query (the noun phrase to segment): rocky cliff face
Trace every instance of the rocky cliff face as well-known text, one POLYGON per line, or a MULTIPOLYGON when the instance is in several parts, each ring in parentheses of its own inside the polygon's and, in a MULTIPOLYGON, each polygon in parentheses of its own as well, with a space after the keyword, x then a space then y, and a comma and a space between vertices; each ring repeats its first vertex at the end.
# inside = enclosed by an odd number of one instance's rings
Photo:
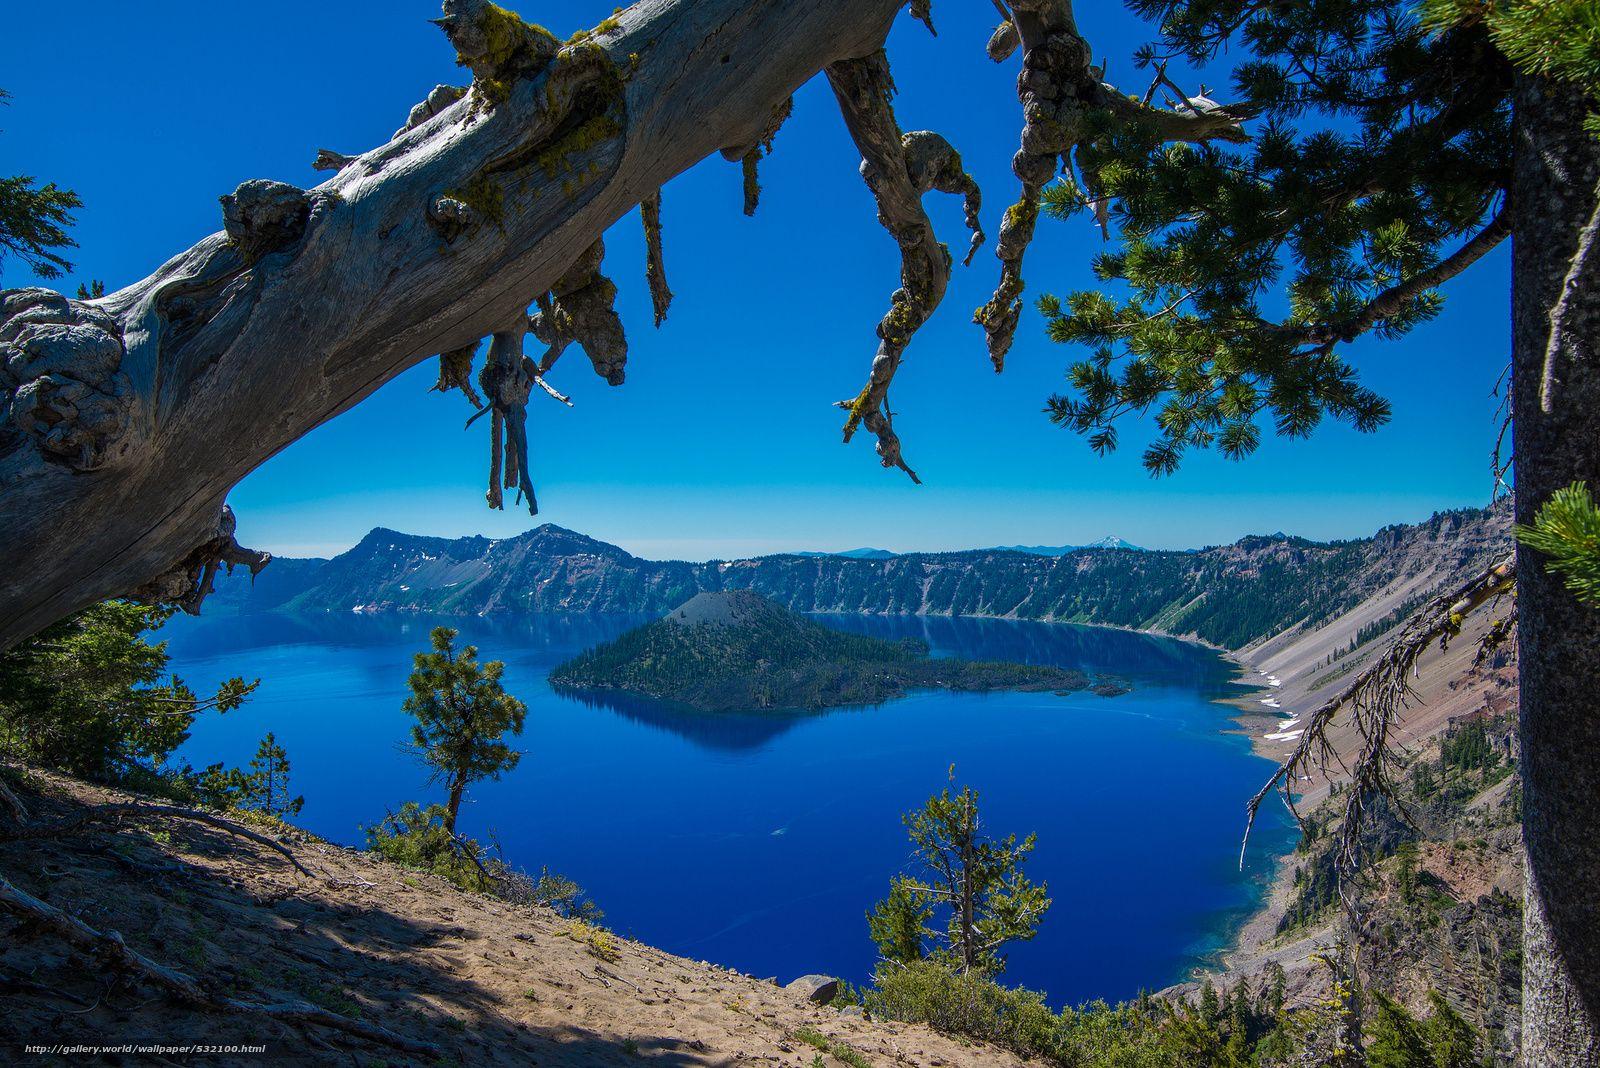
POLYGON ((548 524, 511 539, 466 538, 453 540, 404 534, 381 528, 373 530, 355 547, 308 575, 304 586, 279 602, 252 600, 252 607, 283 606, 313 610, 393 610, 472 614, 512 611, 666 611, 703 588, 694 579, 695 565, 644 561, 612 545, 548 524))
POLYGON ((1007 550, 894 555, 882 558, 784 555, 702 563, 643 560, 612 545, 548 524, 511 539, 438 539, 376 529, 354 548, 328 562, 294 561, 282 580, 252 587, 241 575, 219 585, 218 602, 245 609, 412 611, 469 614, 515 611, 664 613, 699 592, 749 588, 796 611, 880 614, 975 615, 1104 624, 1190 635, 1233 649, 1300 623, 1315 627, 1392 584, 1439 585, 1508 551, 1508 514, 1498 509, 1444 512, 1421 524, 1386 527, 1371 538, 1324 544, 1281 535, 1249 537, 1227 546, 1184 552, 1084 548, 1053 557, 1007 550))

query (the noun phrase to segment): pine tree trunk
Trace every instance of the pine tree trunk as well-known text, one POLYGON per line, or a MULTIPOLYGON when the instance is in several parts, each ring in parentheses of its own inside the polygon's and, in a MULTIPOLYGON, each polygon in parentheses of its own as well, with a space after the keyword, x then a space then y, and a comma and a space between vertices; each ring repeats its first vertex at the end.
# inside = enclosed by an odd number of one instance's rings
POLYGON ((465 783, 465 776, 456 776, 451 782, 447 806, 447 818, 446 829, 454 835, 458 812, 462 799, 465 783))
MULTIPOLYGON (((1525 1064, 1540 1068, 1591 1068, 1600 1062, 1600 611, 1584 605, 1544 570, 1541 554, 1519 547, 1517 561, 1524 833, 1527 855, 1523 967, 1523 1047, 1525 1064)), ((1513 392, 1517 519, 1526 524, 1552 492, 1578 479, 1600 489, 1600 287, 1588 278, 1566 286, 1569 266, 1594 206, 1600 170, 1600 144, 1581 128, 1588 104, 1579 96, 1526 77, 1518 82, 1514 190, 1513 392), (1545 363, 1552 313, 1565 285, 1568 304, 1561 346, 1546 385, 1545 363)))
POLYGON ((964 974, 969 974, 975 966, 976 960, 974 942, 974 893, 973 878, 974 858, 970 836, 963 844, 962 855, 962 877, 960 915, 961 951, 964 974))

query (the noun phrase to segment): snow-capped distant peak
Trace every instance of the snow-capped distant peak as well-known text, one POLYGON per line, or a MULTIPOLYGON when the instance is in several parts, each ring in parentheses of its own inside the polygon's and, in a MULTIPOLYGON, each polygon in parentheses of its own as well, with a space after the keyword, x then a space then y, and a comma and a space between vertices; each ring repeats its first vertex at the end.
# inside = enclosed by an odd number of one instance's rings
POLYGON ((1088 549, 1113 549, 1136 550, 1142 551, 1141 547, 1134 544, 1113 534, 1108 534, 1098 540, 1081 547, 1088 549))

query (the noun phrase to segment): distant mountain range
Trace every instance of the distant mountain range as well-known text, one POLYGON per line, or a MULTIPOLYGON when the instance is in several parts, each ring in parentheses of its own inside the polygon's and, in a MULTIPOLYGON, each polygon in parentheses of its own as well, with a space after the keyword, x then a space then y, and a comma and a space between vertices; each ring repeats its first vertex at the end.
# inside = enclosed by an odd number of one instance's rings
MULTIPOLYGON (((1082 545, 1047 546, 1041 545, 1013 545, 996 547, 994 551, 1012 551, 1044 556, 1058 556, 1083 549, 1114 549, 1144 551, 1141 547, 1114 535, 1109 534, 1094 542, 1082 545)), ((886 559, 901 555, 892 551, 878 548, 863 547, 839 552, 802 551, 780 554, 808 558, 827 557, 831 556, 852 559, 886 559)))
POLYGON ((867 547, 853 549, 834 553, 813 551, 801 551, 780 555, 790 555, 808 558, 826 557, 831 556, 853 559, 884 559, 896 556, 894 552, 883 549, 867 547))
POLYGON ((998 547, 1003 551, 1013 551, 1046 556, 1058 556, 1084 549, 1145 551, 1142 547, 1114 535, 1109 534, 1094 542, 1082 545, 1049 546, 1037 545, 1017 545, 998 547))
POLYGON ((1196 637, 1232 649, 1301 624, 1314 627, 1384 589, 1432 589, 1489 563, 1510 549, 1508 508, 1440 512, 1422 524, 1389 526, 1368 538, 1322 543, 1281 535, 1248 537, 1230 545, 1191 551, 1072 549, 1056 556, 1006 548, 875 557, 782 555, 700 563, 645 560, 604 542, 549 524, 508 539, 423 537, 377 528, 350 550, 330 560, 275 559, 253 584, 244 570, 220 578, 206 610, 392 611, 466 615, 509 612, 627 612, 663 614, 702 591, 751 589, 793 610, 816 613, 965 615, 1104 624, 1196 637))

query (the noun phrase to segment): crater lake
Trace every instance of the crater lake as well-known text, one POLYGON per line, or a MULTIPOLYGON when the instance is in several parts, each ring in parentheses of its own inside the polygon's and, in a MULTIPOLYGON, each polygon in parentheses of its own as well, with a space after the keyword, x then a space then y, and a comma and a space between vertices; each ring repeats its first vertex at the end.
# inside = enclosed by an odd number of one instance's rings
POLYGON ((876 963, 864 916, 910 857, 901 816, 956 779, 981 791, 986 832, 1039 836, 1027 874, 1048 884, 1053 903, 1035 940, 1011 948, 1006 981, 1042 991, 1053 1005, 1122 999, 1181 980, 1225 946, 1261 900, 1275 860, 1294 846, 1296 832, 1280 805, 1262 813, 1242 872, 1237 864, 1245 802, 1273 770, 1232 727, 1227 697, 1245 692, 1236 666, 1201 645, 1114 629, 972 618, 819 616, 830 627, 891 639, 919 637, 936 655, 1054 665, 1125 678, 1134 688, 1125 695, 920 691, 879 706, 807 714, 697 713, 626 699, 597 702, 553 693, 545 674, 558 663, 649 618, 637 616, 554 615, 452 618, 373 614, 260 614, 174 619, 156 637, 167 640, 174 671, 199 692, 234 674, 262 680, 258 691, 236 712, 203 715, 177 756, 194 764, 244 765, 269 729, 289 753, 293 791, 306 797, 296 824, 337 843, 363 845, 364 830, 408 800, 443 800, 407 746, 411 721, 401 708, 413 654, 427 649, 430 628, 448 624, 485 659, 504 660, 506 688, 529 706, 518 767, 502 779, 469 787, 459 830, 502 848, 505 860, 536 875, 543 866, 577 880, 605 912, 608 927, 666 950, 780 980, 818 971, 861 982, 876 963))

